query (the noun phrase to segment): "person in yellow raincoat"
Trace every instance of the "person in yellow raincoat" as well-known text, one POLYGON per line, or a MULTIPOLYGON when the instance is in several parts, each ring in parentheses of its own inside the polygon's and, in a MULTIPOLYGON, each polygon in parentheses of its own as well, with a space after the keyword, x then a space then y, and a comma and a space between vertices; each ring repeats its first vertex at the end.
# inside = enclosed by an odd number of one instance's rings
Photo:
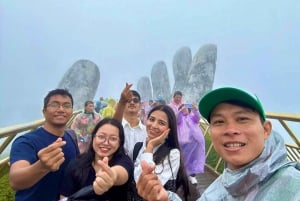
POLYGON ((112 118, 115 112, 115 108, 116 102, 115 100, 111 98, 111 99, 108 100, 108 103, 107 107, 104 108, 102 113, 102 117, 105 118, 107 117, 112 118))

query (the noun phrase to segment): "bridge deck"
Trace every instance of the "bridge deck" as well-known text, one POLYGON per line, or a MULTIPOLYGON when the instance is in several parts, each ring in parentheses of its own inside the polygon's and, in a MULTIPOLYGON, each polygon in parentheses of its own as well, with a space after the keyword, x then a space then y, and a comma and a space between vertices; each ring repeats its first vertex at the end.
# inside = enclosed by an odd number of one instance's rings
POLYGON ((198 183, 196 187, 200 193, 201 194, 218 176, 207 168, 205 168, 205 172, 201 174, 197 174, 196 177, 198 181, 198 183))
POLYGON ((189 201, 196 201, 199 197, 210 184, 216 179, 218 175, 210 170, 211 169, 205 168, 205 172, 201 174, 197 174, 196 177, 198 182, 197 185, 195 185, 196 188, 195 189, 191 189, 191 195, 188 200, 189 201))

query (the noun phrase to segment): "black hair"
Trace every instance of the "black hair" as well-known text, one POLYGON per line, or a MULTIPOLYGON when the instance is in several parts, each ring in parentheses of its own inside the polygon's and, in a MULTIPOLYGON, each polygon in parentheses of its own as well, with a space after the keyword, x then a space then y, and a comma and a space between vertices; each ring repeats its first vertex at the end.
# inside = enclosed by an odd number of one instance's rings
POLYGON ((141 97, 139 93, 135 90, 130 90, 133 96, 139 97, 138 98, 140 101, 141 99, 141 97))
MULTIPOLYGON (((85 107, 89 105, 90 104, 94 104, 94 102, 89 100, 87 101, 85 101, 84 106, 84 113, 88 113, 85 109, 85 107)), ((91 113, 89 114, 92 114, 92 118, 95 119, 95 115, 94 111, 91 113)))
POLYGON ((115 159, 118 155, 122 156, 126 155, 125 153, 124 146, 123 148, 125 138, 124 131, 122 124, 118 120, 111 118, 104 118, 96 124, 96 125, 92 132, 91 141, 88 149, 87 152, 79 156, 79 161, 78 159, 77 167, 74 174, 77 179, 78 177, 81 184, 81 186, 84 186, 86 181, 88 180, 88 176, 89 172, 87 171, 88 167, 92 164, 95 158, 95 151, 93 148, 93 142, 98 129, 104 125, 109 124, 114 126, 118 128, 119 132, 119 147, 113 155, 110 161, 109 160, 109 165, 113 164, 115 159))
MULTIPOLYGON (((148 114, 147 118, 149 118, 151 114, 155 111, 161 111, 165 113, 168 119, 168 122, 170 131, 168 136, 165 141, 158 149, 153 155, 153 159, 156 164, 158 164, 162 163, 167 156, 169 160, 169 156, 171 149, 177 148, 182 154, 179 144, 178 140, 177 127, 177 120, 175 114, 173 110, 170 106, 166 105, 160 105, 153 107, 149 113, 148 114)), ((180 153, 180 165, 178 173, 176 179, 176 186, 177 190, 181 185, 184 192, 184 196, 186 200, 190 192, 188 183, 188 179, 184 166, 182 155, 180 153)), ((170 164, 170 160, 169 161, 170 164)))
POLYGON ((177 96, 175 95, 183 96, 182 92, 180 91, 175 91, 173 97, 177 96))
POLYGON ((67 96, 71 99, 72 106, 73 108, 73 98, 69 91, 66 89, 56 89, 49 91, 47 95, 45 96, 44 101, 44 105, 43 107, 45 110, 49 102, 51 97, 56 95, 67 96))

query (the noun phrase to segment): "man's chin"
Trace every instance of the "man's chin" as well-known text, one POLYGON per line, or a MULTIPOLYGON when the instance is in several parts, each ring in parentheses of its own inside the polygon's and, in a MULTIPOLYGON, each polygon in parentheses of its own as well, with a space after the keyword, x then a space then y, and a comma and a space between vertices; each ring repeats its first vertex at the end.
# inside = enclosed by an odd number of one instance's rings
POLYGON ((67 124, 66 126, 66 123, 55 123, 52 125, 58 128, 66 128, 67 124))

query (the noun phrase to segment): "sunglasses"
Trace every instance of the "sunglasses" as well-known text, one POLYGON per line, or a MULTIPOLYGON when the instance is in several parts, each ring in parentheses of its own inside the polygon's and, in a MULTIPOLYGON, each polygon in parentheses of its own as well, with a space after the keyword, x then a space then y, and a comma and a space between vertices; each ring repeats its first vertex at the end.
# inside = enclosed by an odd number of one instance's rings
POLYGON ((133 101, 135 103, 139 103, 141 101, 137 98, 133 98, 129 100, 126 102, 131 103, 133 101))

